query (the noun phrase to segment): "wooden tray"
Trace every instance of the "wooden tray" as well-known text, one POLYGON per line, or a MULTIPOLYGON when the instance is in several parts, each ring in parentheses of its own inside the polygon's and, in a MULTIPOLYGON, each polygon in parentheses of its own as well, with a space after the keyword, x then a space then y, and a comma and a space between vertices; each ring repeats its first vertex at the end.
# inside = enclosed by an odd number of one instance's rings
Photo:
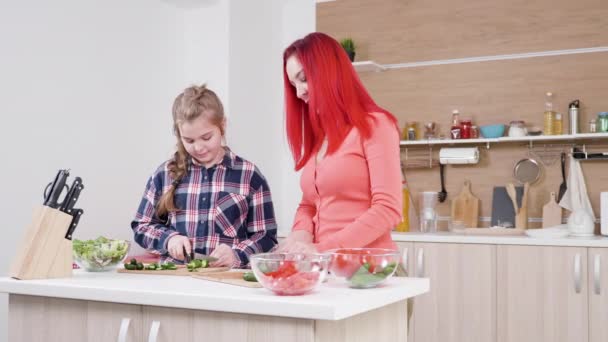
POLYGON ((185 266, 178 265, 176 270, 129 270, 122 268, 118 269, 117 272, 120 273, 141 274, 144 275, 160 275, 183 276, 191 276, 195 274, 204 274, 218 272, 224 272, 230 269, 227 267, 218 267, 200 268, 190 273, 185 266))
POLYGON ((243 274, 248 271, 228 271, 226 272, 219 272, 206 274, 202 275, 196 274, 191 274, 192 277, 198 279, 211 281, 223 283, 233 285, 252 288, 262 288, 262 285, 257 282, 244 281, 243 274))

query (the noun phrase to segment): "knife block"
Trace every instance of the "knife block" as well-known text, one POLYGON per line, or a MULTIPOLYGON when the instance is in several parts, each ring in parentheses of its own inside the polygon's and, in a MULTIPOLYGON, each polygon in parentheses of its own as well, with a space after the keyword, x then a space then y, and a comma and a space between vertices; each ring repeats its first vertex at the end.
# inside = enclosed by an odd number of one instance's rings
POLYGON ((26 230, 25 235, 21 243, 17 248, 17 255, 13 261, 9 275, 17 279, 39 279, 72 277, 72 241, 65 238, 73 217, 56 209, 45 206, 40 206, 35 208, 30 226, 26 230))

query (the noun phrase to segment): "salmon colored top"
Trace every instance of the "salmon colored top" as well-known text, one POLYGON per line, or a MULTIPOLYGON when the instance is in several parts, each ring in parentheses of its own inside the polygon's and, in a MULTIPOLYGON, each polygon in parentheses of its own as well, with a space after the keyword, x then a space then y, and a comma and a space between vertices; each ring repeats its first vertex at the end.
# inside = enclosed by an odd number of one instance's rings
POLYGON ((398 249, 390 236, 391 231, 402 219, 402 204, 399 135, 397 128, 386 115, 373 113, 372 136, 365 141, 355 127, 351 130, 337 151, 318 162, 314 154, 302 169, 300 184, 303 195, 295 216, 293 231, 300 230, 308 231, 313 235, 315 247, 320 252, 336 248, 368 247, 398 249))

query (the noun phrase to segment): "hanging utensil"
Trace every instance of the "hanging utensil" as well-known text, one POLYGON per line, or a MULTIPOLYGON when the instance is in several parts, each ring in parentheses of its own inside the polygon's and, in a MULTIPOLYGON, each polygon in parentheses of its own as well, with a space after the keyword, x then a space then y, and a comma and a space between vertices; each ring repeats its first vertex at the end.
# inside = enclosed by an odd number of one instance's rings
POLYGON ((447 192, 445 188, 444 173, 445 164, 440 164, 440 176, 441 186, 441 190, 438 194, 438 199, 440 203, 442 203, 446 200, 447 196, 447 192))
POLYGON ((513 174, 514 178, 522 184, 528 183, 531 184, 535 183, 540 177, 541 173, 541 169, 539 163, 535 160, 530 158, 526 158, 517 162, 514 168, 513 174))
POLYGON ((560 184, 558 193, 557 202, 559 203, 564 195, 567 189, 566 177, 565 173, 565 169, 566 153, 562 151, 561 156, 561 165, 562 179, 562 183, 560 184))

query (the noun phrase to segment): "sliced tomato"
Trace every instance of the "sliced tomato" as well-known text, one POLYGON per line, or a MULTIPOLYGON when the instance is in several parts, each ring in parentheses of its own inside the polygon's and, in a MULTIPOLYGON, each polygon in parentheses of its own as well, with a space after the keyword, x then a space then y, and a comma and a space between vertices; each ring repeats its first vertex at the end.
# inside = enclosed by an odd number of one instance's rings
POLYGON ((266 273, 265 274, 265 275, 273 278, 286 278, 294 274, 298 273, 298 271, 293 260, 285 260, 275 271, 266 273))

